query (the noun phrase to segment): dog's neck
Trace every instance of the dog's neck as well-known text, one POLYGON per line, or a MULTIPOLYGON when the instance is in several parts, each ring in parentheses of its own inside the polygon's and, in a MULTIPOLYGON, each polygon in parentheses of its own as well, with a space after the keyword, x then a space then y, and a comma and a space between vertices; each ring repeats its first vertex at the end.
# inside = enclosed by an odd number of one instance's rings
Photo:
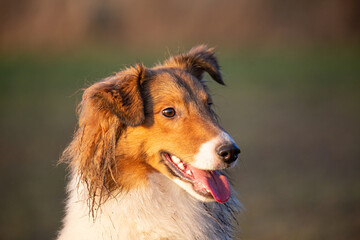
POLYGON ((232 239, 234 224, 234 214, 240 210, 240 203, 233 196, 226 204, 220 204, 215 202, 207 203, 201 202, 195 199, 167 178, 161 174, 152 174, 148 176, 148 185, 140 188, 133 189, 127 192, 123 192, 116 190, 111 195, 96 211, 94 219, 89 212, 87 190, 84 184, 78 184, 76 175, 71 181, 68 188, 69 192, 69 198, 67 204, 67 212, 64 221, 64 227, 60 233, 59 239, 175 239, 232 239))

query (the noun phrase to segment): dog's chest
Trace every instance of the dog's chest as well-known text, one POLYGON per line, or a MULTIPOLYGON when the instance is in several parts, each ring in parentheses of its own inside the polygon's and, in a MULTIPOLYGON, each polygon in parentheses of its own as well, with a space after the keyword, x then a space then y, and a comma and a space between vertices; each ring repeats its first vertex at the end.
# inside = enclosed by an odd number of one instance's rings
POLYGON ((232 225, 229 212, 226 210, 224 205, 215 203, 204 203, 196 200, 183 190, 160 174, 154 174, 149 177, 149 185, 141 189, 135 189, 130 191, 125 194, 120 192, 113 198, 107 200, 98 211, 96 219, 92 220, 87 216, 88 210, 84 201, 73 199, 80 196, 75 196, 73 191, 68 207, 74 210, 69 209, 67 210, 79 213, 74 215, 72 220, 70 215, 65 221, 70 221, 68 225, 78 222, 87 223, 77 227, 85 229, 82 233, 87 235, 86 239, 197 239, 230 239, 232 232, 232 225))

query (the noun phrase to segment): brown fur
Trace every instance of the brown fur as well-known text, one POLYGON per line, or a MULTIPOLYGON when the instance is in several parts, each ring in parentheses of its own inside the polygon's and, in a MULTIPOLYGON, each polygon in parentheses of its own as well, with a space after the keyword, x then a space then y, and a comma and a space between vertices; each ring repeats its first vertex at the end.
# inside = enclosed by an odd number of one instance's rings
POLYGON ((217 135, 220 128, 210 107, 211 99, 202 80, 203 72, 208 72, 212 78, 220 84, 224 84, 219 71, 219 66, 212 50, 204 46, 199 46, 184 54, 172 57, 162 65, 152 68, 146 68, 140 64, 122 71, 91 86, 85 90, 79 108, 79 120, 77 129, 73 140, 64 152, 60 161, 68 163, 74 171, 78 173, 82 182, 87 183, 89 194, 89 206, 92 213, 115 188, 126 190, 145 184, 147 174, 153 171, 158 171, 168 176, 172 176, 159 157, 159 151, 167 150, 189 163, 201 144, 217 135), (161 110, 167 107, 174 107, 177 112, 175 118, 170 120, 161 115, 161 110))

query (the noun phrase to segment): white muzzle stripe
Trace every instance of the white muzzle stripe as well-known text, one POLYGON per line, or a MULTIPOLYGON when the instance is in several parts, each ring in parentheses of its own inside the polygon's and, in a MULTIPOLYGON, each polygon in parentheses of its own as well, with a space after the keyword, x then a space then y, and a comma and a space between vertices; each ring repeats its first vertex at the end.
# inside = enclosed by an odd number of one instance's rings
MULTIPOLYGON (((221 160, 219 158, 216 152, 216 148, 221 144, 230 143, 235 144, 234 140, 225 132, 221 132, 218 136, 202 144, 199 149, 198 153, 194 156, 194 161, 190 164, 194 167, 201 169, 211 170, 222 169, 230 166, 225 166, 225 163, 221 160)), ((236 159, 236 161, 232 163, 230 167, 236 166, 235 165, 237 161, 236 159)))

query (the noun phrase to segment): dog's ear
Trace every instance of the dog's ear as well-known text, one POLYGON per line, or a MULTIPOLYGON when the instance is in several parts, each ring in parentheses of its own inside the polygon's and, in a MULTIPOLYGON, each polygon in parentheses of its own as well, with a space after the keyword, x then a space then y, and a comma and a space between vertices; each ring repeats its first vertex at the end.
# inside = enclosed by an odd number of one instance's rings
POLYGON ((123 124, 133 126, 139 125, 145 120, 144 109, 144 105, 142 97, 141 82, 144 79, 146 70, 143 65, 138 64, 137 66, 128 69, 93 85, 84 92, 83 101, 89 101, 95 109, 102 110, 107 110, 118 117, 123 124))
POLYGON ((214 49, 208 47, 204 45, 200 45, 191 49, 189 52, 172 57, 169 60, 165 61, 165 65, 173 67, 179 67, 189 72, 200 80, 202 79, 204 71, 206 72, 217 82, 224 85, 220 71, 220 68, 217 59, 214 54, 214 49))
POLYGON ((115 152, 117 140, 126 125, 135 126, 140 125, 144 120, 144 110, 141 87, 141 83, 145 76, 145 67, 138 65, 136 67, 130 68, 119 73, 100 82, 94 84, 84 91, 83 97, 79 107, 79 120, 77 129, 73 140, 65 150, 59 162, 64 162, 69 164, 73 171, 88 188, 89 200, 89 206, 93 215, 96 208, 100 203, 103 193, 109 192, 117 183, 115 152))

